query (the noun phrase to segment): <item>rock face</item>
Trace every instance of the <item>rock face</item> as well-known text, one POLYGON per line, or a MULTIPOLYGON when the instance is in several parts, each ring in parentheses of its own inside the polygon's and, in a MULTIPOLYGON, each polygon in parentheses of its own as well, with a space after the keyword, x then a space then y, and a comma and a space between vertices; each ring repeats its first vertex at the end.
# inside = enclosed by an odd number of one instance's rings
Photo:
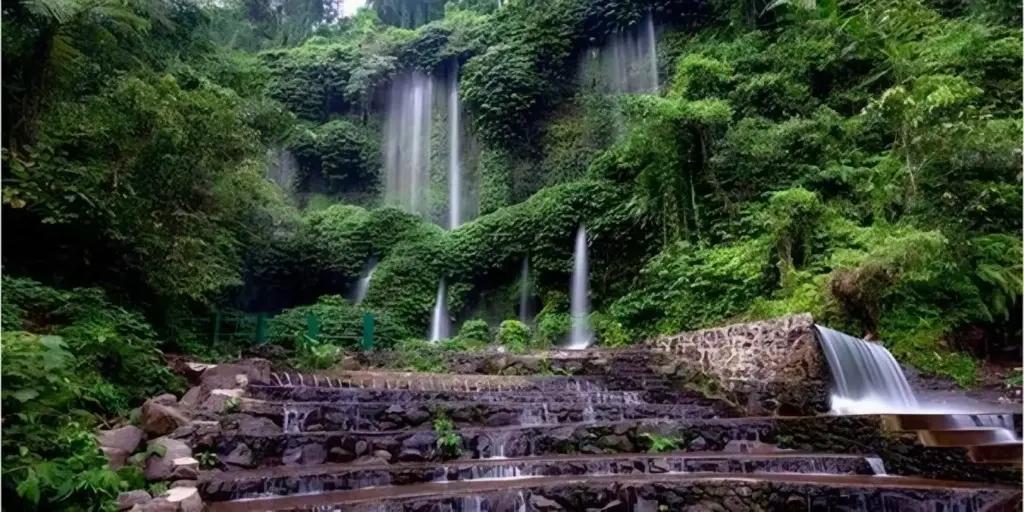
POLYGON ((744 405, 754 414, 807 415, 828 410, 829 370, 814 333, 813 320, 809 313, 776 319, 661 337, 644 342, 647 347, 669 354, 672 363, 658 372, 698 387, 712 388, 711 393, 720 392, 733 402, 744 405))
POLYGON ((120 493, 117 498, 117 509, 120 511, 128 510, 137 505, 145 503, 152 499, 151 495, 146 490, 133 490, 135 491, 124 492, 120 493))

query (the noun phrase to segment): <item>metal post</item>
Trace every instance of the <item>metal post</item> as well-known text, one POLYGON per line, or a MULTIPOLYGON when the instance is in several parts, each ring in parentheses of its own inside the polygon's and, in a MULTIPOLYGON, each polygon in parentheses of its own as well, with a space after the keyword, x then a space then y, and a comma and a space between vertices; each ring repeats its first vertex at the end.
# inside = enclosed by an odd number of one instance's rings
POLYGON ((364 351, 368 352, 372 350, 373 344, 373 336, 375 319, 373 315, 366 311, 363 316, 363 332, 362 347, 364 351))
POLYGON ((313 341, 317 341, 319 336, 320 330, 320 323, 318 318, 313 312, 309 312, 306 319, 307 327, 307 337, 313 341))

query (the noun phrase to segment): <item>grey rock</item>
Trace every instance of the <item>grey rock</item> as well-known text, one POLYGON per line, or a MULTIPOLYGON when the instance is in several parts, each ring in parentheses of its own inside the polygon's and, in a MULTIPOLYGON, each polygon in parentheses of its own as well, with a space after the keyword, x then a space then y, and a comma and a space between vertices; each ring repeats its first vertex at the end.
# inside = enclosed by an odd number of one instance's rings
POLYGON ((359 456, 366 455, 370 449, 370 444, 364 440, 360 440, 355 443, 354 447, 355 451, 355 455, 359 456))
POLYGON ((426 422, 431 419, 431 414, 427 411, 419 409, 414 409, 407 412, 405 416, 407 423, 411 425, 418 425, 422 424, 426 422))
POLYGON ((185 393, 178 404, 183 409, 191 409, 199 405, 199 400, 201 393, 201 387, 197 386, 194 386, 185 393))
POLYGON ((297 465, 301 462, 302 456, 302 447, 290 447, 285 450, 282 456, 282 465, 297 465))
POLYGON ((514 425, 517 423, 518 419, 515 415, 505 412, 499 412, 492 415, 488 418, 488 425, 492 427, 498 427, 514 425))
POLYGON ((116 429, 103 431, 99 431, 97 435, 98 444, 102 447, 111 448, 123 451, 129 454, 134 453, 143 439, 145 434, 142 430, 137 427, 130 425, 116 429))
POLYGON ((221 458, 221 461, 228 464, 245 467, 253 467, 253 454, 251 449, 244 443, 238 443, 229 454, 221 458))
POLYGON ((702 437, 698 437, 688 444, 689 450, 693 451, 706 450, 708 445, 706 440, 702 437))
POLYGON ((192 456, 192 452, 188 445, 178 440, 165 437, 161 437, 152 441, 147 445, 151 450, 158 446, 163 448, 164 456, 152 455, 146 460, 145 477, 151 481, 172 480, 176 465, 174 462, 177 459, 188 458, 192 456))
POLYGON ((327 453, 326 449, 322 444, 313 443, 302 446, 302 464, 320 464, 326 461, 327 457, 327 453))
POLYGON ((743 502, 741 499, 735 496, 728 496, 724 498, 722 505, 730 512, 743 512, 750 509, 743 502))
POLYGON ((607 435, 600 440, 603 447, 611 449, 621 453, 633 452, 635 448, 633 444, 628 437, 620 435, 607 435))
POLYGON ((659 474, 669 472, 670 468, 666 460, 662 459, 655 459, 650 462, 649 468, 649 472, 652 474, 659 474))
POLYGON ((398 459, 402 462, 421 462, 425 460, 424 456, 419 450, 411 449, 403 449, 399 455, 398 459))
POLYGON ((389 451, 383 450, 377 450, 373 452, 373 456, 381 459, 389 463, 392 457, 389 451))
POLYGON ((409 449, 424 452, 430 449, 434 444, 436 440, 435 435, 430 432, 417 432, 402 442, 402 450, 409 449))
POLYGON ((143 406, 142 411, 142 429, 148 434, 152 436, 163 436, 172 433, 178 428, 188 424, 190 420, 176 409, 172 407, 151 401, 146 402, 143 406))
POLYGON ((130 456, 128 452, 120 449, 100 446, 100 449, 107 458, 111 469, 119 469, 125 466, 130 456))
POLYGON ((198 484, 197 480, 188 479, 186 480, 178 480, 171 483, 170 488, 183 487, 188 487, 197 488, 198 484))
POLYGON ((117 510, 122 511, 130 509, 136 505, 148 502, 154 498, 145 490, 132 490, 134 491, 123 492, 118 495, 117 500, 117 510))
POLYGON ((541 512, 551 512, 564 510, 564 508, 556 502, 539 494, 533 494, 530 498, 530 504, 534 510, 541 512))

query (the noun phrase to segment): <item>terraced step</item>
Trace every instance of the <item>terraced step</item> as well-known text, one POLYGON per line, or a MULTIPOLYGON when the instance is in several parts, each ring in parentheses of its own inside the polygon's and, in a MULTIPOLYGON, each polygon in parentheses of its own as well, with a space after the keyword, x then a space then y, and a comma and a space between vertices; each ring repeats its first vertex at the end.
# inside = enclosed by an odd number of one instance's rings
POLYGON ((198 486, 205 500, 213 501, 346 490, 393 485, 406 485, 437 482, 562 476, 655 474, 672 473, 728 473, 751 474, 774 473, 874 475, 885 471, 879 460, 862 456, 795 453, 752 454, 697 454, 685 453, 590 455, 581 455, 452 461, 441 464, 428 463, 412 464, 370 464, 366 465, 334 464, 269 468, 258 470, 203 474, 198 486))
POLYGON ((505 511, 604 510, 610 511, 629 510, 683 510, 688 506, 717 506, 731 510, 822 510, 919 511, 925 503, 934 505, 930 510, 992 510, 1001 505, 1020 501, 1020 487, 941 481, 910 477, 884 477, 856 475, 816 475, 782 474, 734 475, 711 473, 681 473, 677 474, 606 475, 582 477, 570 476, 493 480, 478 480, 393 486, 213 503, 208 505, 208 512, 275 511, 328 511, 483 510, 505 511))
POLYGON ((698 393, 686 392, 621 391, 572 391, 550 392, 512 390, 508 391, 429 391, 362 388, 338 388, 303 386, 278 386, 252 385, 247 388, 247 397, 275 401, 348 403, 365 402, 389 402, 393 403, 438 401, 451 402, 476 401, 482 403, 553 403, 587 401, 597 404, 685 403, 689 400, 703 398, 698 393))
MULTIPOLYGON (((631 420, 616 422, 575 423, 556 425, 463 428, 458 431, 462 443, 461 450, 465 457, 483 459, 497 456, 518 457, 573 453, 630 453, 644 450, 651 444, 645 434, 653 434, 681 440, 683 449, 721 451, 732 441, 757 441, 774 442, 779 421, 790 421, 770 418, 735 418, 731 419, 663 420, 631 420)), ((381 432, 346 431, 338 432, 312 432, 263 435, 228 430, 215 437, 213 448, 221 460, 238 466, 255 467, 296 464, 345 463, 365 458, 379 451, 387 452, 390 460, 405 462, 440 461, 442 457, 434 430, 422 429, 381 432), (245 453, 244 459, 240 463, 237 455, 245 453)))
POLYGON ((291 372, 273 373, 269 381, 261 384, 290 387, 301 386, 324 388, 363 388, 426 391, 459 391, 470 392, 519 390, 524 391, 559 392, 591 392, 615 390, 657 389, 667 387, 665 380, 650 374, 640 374, 623 376, 587 377, 553 376, 508 376, 465 374, 443 374, 379 371, 335 371, 307 374, 291 372))
POLYGON ((286 432, 323 431, 390 431, 428 427, 439 412, 451 419, 456 427, 493 426, 529 425, 619 421, 631 419, 691 419, 729 417, 738 417, 740 413, 722 402, 704 399, 695 399, 689 403, 673 404, 596 404, 586 401, 543 403, 483 403, 470 401, 456 402, 372 402, 350 403, 318 402, 274 402, 258 400, 242 400, 241 412, 270 419, 286 432))
POLYGON ((969 457, 973 462, 984 463, 1004 464, 1020 466, 1024 460, 1024 449, 1021 442, 1017 442, 992 444, 972 446, 968 448, 969 457))

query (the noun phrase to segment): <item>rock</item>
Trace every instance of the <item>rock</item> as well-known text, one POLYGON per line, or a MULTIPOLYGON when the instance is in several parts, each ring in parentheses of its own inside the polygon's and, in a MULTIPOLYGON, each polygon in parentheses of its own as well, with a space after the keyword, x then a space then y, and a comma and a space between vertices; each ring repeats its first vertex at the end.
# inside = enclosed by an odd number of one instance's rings
POLYGON ((407 412, 405 416, 406 422, 410 425, 416 426, 425 423, 431 419, 431 414, 427 411, 419 409, 414 409, 407 412))
POLYGON ((179 512, 202 512, 204 505, 197 489, 193 487, 177 487, 169 490, 160 497, 170 503, 177 504, 179 512))
POLYGON ((419 450, 413 449, 403 449, 399 455, 398 459, 402 462, 423 462, 425 459, 423 455, 419 450))
POLYGON ((300 463, 302 458, 302 447, 290 447, 285 450, 282 456, 282 465, 296 465, 300 463))
POLYGON ((730 512, 743 512, 750 509, 743 502, 741 499, 735 496, 726 496, 722 504, 730 512))
POLYGON ((176 480, 182 480, 197 479, 199 475, 199 461, 190 456, 188 457, 182 457, 175 459, 172 461, 174 468, 171 475, 171 479, 176 480))
POLYGON ((401 446, 403 450, 408 449, 424 452, 428 451, 434 446, 436 439, 434 434, 430 432, 417 432, 403 441, 401 446))
POLYGON ((354 446, 355 455, 359 456, 366 455, 369 451, 370 445, 367 441, 363 440, 357 440, 354 446))
POLYGON ((136 505, 148 502, 154 498, 145 490, 132 490, 134 491, 123 492, 118 495, 117 500, 117 510, 122 511, 130 509, 136 505))
POLYGON ((194 386, 185 393, 178 404, 183 409, 191 409, 199 405, 199 400, 201 391, 201 387, 197 386, 194 386))
POLYGON ((154 449, 158 446, 162 447, 164 451, 164 456, 152 455, 146 460, 146 465, 145 476, 149 481, 171 480, 176 466, 174 462, 179 459, 187 458, 191 458, 192 452, 188 445, 178 440, 166 437, 162 437, 151 441, 148 445, 149 449, 154 449))
POLYGON ((334 447, 329 450, 331 461, 334 462, 347 462, 352 460, 356 457, 353 453, 340 447, 334 447))
POLYGON ((386 462, 390 462, 392 457, 389 451, 383 450, 377 450, 373 452, 373 457, 379 458, 386 462))
MULTIPOLYGON (((626 512, 631 509, 621 500, 613 500, 603 507, 587 509, 588 512, 626 512)), ((635 508, 635 510, 657 510, 657 504, 655 504, 654 508, 641 508, 638 504, 635 508)))
POLYGON ((237 427, 237 433, 244 436, 267 437, 274 436, 282 434, 282 429, 269 418, 263 417, 258 417, 247 414, 231 414, 222 421, 222 425, 230 424, 237 427))
POLYGON ((185 375, 189 382, 199 382, 202 374, 207 370, 216 366, 215 364, 210 364, 195 362, 189 362, 185 364, 185 375))
POLYGON ((176 429, 189 423, 189 420, 179 411, 172 407, 149 400, 143 405, 142 412, 142 429, 148 434, 152 436, 163 436, 172 433, 176 429))
POLYGON ((190 480, 178 480, 171 483, 170 488, 184 487, 188 487, 197 488, 198 484, 197 480, 188 479, 190 480))
POLYGON ((320 444, 313 443, 305 445, 301 448, 302 452, 302 464, 320 464, 326 461, 327 456, 327 452, 324 446, 320 444))
POLYGON ((498 427, 514 425, 516 424, 518 420, 517 416, 506 412, 499 412, 492 415, 488 419, 488 425, 492 427, 498 427))
POLYGON ((103 447, 101 445, 101 450, 107 458, 109 463, 110 468, 115 470, 123 467, 127 464, 130 454, 123 450, 115 448, 103 447))
POLYGON ((539 494, 533 494, 530 498, 530 504, 535 511, 542 512, 548 512, 561 511, 565 509, 556 502, 539 494))
POLYGON ((249 468, 253 467, 253 454, 251 449, 244 443, 238 443, 229 454, 221 458, 221 461, 227 464, 249 468))
POLYGON ((136 505, 129 509, 130 512, 179 512, 179 503, 171 503, 163 499, 158 498, 145 503, 136 505))
POLYGON ((259 359, 252 359, 237 363, 217 365, 205 370, 200 377, 201 386, 208 391, 216 389, 233 389, 243 384, 265 382, 270 382, 270 365, 268 361, 259 359), (237 379, 236 375, 244 375, 246 380, 237 379))
POLYGON ((134 426, 126 426, 118 429, 99 431, 97 436, 97 440, 100 447, 117 449, 130 454, 134 453, 142 441, 145 433, 140 429, 134 426))
POLYGON ((649 466, 649 472, 652 474, 658 474, 670 472, 670 468, 667 462, 663 459, 653 459, 649 466))
POLYGON ((178 401, 175 395, 169 393, 165 393, 152 398, 148 401, 162 405, 173 407, 177 405, 178 401))
POLYGON ((621 435, 609 435, 601 438, 601 445, 606 448, 608 448, 620 453, 624 453, 633 452, 635 447, 628 437, 621 435))
POLYGON ((691 451, 699 451, 707 449, 707 442, 704 438, 699 436, 688 444, 688 449, 691 451))

